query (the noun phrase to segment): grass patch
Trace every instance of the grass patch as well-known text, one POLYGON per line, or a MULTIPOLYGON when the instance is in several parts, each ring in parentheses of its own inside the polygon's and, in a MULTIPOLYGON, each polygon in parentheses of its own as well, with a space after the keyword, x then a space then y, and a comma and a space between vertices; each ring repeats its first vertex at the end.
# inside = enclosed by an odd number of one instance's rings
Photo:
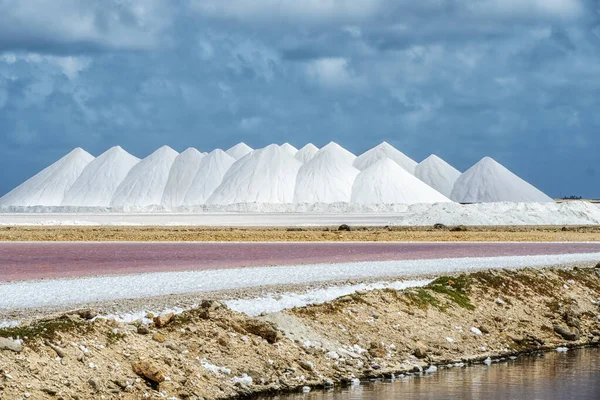
POLYGON ((411 304, 417 306, 422 309, 427 309, 430 305, 443 311, 443 305, 433 296, 425 289, 417 289, 406 293, 406 294, 411 304))
POLYGON ((460 307, 470 310, 474 310, 475 306, 471 302, 468 296, 468 292, 471 281, 465 274, 454 277, 444 276, 438 278, 425 287, 448 298, 460 307))
POLYGON ((0 329, 0 337, 17 339, 18 338, 28 341, 38 338, 53 340, 59 332, 64 332, 79 329, 85 326, 89 328, 90 324, 83 320, 79 321, 64 316, 57 319, 45 321, 36 321, 29 325, 6 328, 0 329))

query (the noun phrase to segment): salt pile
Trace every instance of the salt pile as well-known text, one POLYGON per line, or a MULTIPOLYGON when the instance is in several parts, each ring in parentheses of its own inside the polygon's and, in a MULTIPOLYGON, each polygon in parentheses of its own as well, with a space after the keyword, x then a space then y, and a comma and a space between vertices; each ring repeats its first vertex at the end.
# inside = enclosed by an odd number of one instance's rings
POLYGON ((34 206, 38 205, 51 206, 60 206, 64 198, 66 193, 74 183, 88 164, 94 160, 94 157, 81 148, 77 148, 23 183, 1 198, 0 199, 0 206, 34 206))
POLYGON ((352 166, 349 158, 348 151, 332 141, 316 153, 314 157, 303 165, 300 169, 297 177, 294 198, 294 203, 324 203, 349 202, 351 196, 353 183, 360 171, 352 166))
POLYGON ((413 160, 386 142, 384 142, 379 145, 367 151, 358 157, 354 162, 354 166, 360 170, 364 170, 372 165, 385 158, 388 158, 394 161, 404 169, 414 175, 417 162, 413 160))
POLYGON ((128 174, 123 182, 119 185, 111 202, 111 206, 116 207, 128 207, 160 205, 169 176, 171 168, 178 155, 176 151, 167 146, 163 146, 134 166, 128 174))
POLYGON ((455 201, 463 203, 498 202, 554 202, 551 198, 533 186, 517 176, 496 161, 489 157, 485 157, 472 167, 461 175, 456 182, 450 198, 455 201))
POLYGON ((384 158, 364 170, 357 176, 352 189, 351 202, 360 204, 381 203, 388 204, 399 203, 406 204, 427 203, 450 202, 448 198, 420 180, 389 158, 384 158))
POLYGON ((217 149, 205 156, 200 163, 194 178, 185 196, 183 204, 192 206, 204 204, 222 182, 225 175, 230 168, 236 161, 235 159, 222 150, 217 149))
POLYGON ((193 148, 189 148, 177 156, 170 170, 169 176, 165 188, 161 203, 163 206, 171 208, 180 206, 184 203, 184 199, 195 177, 204 154, 193 148))
POLYGON ((302 148, 296 153, 295 158, 304 163, 310 161, 319 150, 316 146, 311 143, 309 143, 302 148))
POLYGON ((282 144, 280 147, 285 150, 290 154, 293 156, 295 156, 298 151, 298 149, 292 145, 286 142, 287 143, 282 144))
POLYGON ((119 146, 116 146, 109 149, 87 165, 72 186, 67 192, 61 205, 65 206, 105 207, 109 206, 117 188, 123 181, 132 168, 141 160, 130 154, 119 146))
POLYGON ((235 203, 291 203, 293 200, 296 178, 302 163, 294 158, 288 151, 277 145, 270 145, 262 149, 257 150, 236 162, 225 175, 222 183, 208 200, 206 204, 220 204, 225 205, 235 203))
POLYGON ((242 142, 241 142, 226 151, 227 154, 236 160, 240 159, 249 153, 253 151, 253 149, 244 143, 242 142))
POLYGON ((432 154, 416 166, 415 172, 415 176, 447 197, 450 197, 456 181, 460 176, 460 172, 442 159, 437 156, 432 154))

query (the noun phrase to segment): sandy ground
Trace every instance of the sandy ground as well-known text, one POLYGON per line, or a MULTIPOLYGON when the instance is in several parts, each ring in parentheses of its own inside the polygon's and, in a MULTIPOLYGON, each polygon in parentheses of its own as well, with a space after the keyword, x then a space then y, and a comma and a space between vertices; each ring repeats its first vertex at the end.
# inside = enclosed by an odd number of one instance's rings
POLYGON ((100 318, 90 322, 93 312, 73 312, 20 327, 0 329, 0 337, 24 337, 23 345, 10 341, 0 341, 0 391, 0 398, 69 399, 104 398, 108 399, 171 398, 212 400, 271 391, 294 391, 306 386, 318 387, 348 384, 357 378, 379 377, 416 372, 434 373, 439 368, 517 355, 526 352, 600 344, 600 268, 548 268, 507 271, 488 271, 440 277, 424 288, 399 291, 388 289, 354 293, 324 304, 298 308, 254 318, 230 310, 214 300, 203 301, 198 308, 176 316, 162 315, 148 326, 137 322, 124 324, 100 318))
POLYGON ((0 226, 0 241, 202 241, 242 241, 246 242, 299 241, 464 241, 519 241, 523 242, 548 241, 600 241, 600 226, 563 227, 549 226, 458 227, 445 227, 438 229, 431 227, 367 227, 353 226, 350 231, 339 230, 339 226, 331 227, 292 227, 288 228, 236 227, 201 227, 179 226, 172 227, 98 226, 77 227, 71 226, 0 226))

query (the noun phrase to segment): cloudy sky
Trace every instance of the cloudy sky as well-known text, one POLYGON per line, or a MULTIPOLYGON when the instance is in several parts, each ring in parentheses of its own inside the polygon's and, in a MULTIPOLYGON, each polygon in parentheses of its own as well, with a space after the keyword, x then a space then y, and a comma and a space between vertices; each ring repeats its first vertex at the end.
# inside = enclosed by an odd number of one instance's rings
POLYGON ((310 141, 320 147, 332 139, 357 154, 385 140, 418 161, 434 152, 463 171, 488 154, 554 197, 573 194, 600 198, 600 2, 593 0, 186 0, 173 2, 168 0, 0 0, 0 195, 79 145, 96 156, 117 143, 140 158, 166 143, 180 152, 191 145, 203 151, 229 147, 242 140, 254 148, 287 141, 299 147, 310 141))

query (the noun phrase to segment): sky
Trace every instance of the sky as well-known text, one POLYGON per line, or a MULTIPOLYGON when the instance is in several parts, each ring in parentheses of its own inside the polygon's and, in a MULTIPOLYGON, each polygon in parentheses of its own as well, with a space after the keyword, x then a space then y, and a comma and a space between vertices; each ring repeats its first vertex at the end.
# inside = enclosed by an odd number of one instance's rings
POLYGON ((488 155, 553 197, 572 195, 600 198, 600 2, 591 0, 183 0, 0 0, 0 195, 8 191, 78 146, 97 156, 115 144, 142 158, 166 143, 179 152, 191 146, 203 151, 229 147, 242 141, 257 149, 271 143, 289 142, 298 147, 310 142, 320 147, 334 140, 357 155, 385 140, 418 162, 434 152, 462 171, 488 155))

